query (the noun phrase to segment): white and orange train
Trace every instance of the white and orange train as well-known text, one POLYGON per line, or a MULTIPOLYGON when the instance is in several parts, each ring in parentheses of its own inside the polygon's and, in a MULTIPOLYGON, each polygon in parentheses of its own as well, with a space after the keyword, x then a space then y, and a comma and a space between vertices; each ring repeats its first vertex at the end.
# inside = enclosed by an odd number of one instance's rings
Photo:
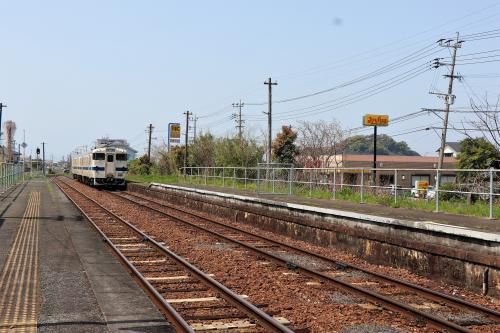
POLYGON ((73 178, 91 186, 108 186, 122 189, 126 188, 126 182, 125 178, 128 170, 127 163, 127 151, 121 148, 107 147, 96 148, 90 151, 82 153, 72 157, 72 163, 71 167, 73 178))

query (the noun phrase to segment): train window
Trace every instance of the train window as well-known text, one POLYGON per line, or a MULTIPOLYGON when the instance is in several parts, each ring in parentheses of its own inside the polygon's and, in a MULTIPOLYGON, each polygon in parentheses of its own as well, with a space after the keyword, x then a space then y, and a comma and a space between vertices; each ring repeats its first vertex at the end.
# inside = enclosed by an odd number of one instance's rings
POLYGON ((94 160, 105 160, 105 154, 103 153, 93 153, 92 158, 94 160))
POLYGON ((107 162, 113 162, 113 155, 112 154, 108 154, 107 157, 107 162))
POLYGON ((127 154, 116 154, 116 160, 119 161, 127 161, 127 154))

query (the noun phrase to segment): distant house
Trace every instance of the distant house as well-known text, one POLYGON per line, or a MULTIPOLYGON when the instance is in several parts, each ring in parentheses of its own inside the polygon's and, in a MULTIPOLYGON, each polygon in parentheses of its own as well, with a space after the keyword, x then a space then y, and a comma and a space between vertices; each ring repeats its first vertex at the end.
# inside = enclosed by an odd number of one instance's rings
POLYGON ((127 151, 128 156, 128 160, 134 160, 138 151, 132 148, 127 141, 128 140, 120 139, 116 139, 102 138, 96 140, 96 147, 102 147, 111 146, 126 149, 127 151))
MULTIPOLYGON (((458 142, 446 142, 444 149, 444 157, 454 157, 456 158, 461 151, 460 143, 458 142)), ((435 151, 439 153, 440 148, 439 150, 439 148, 435 151)))
MULTIPOLYGON (((398 176, 397 184, 404 187, 413 187, 416 181, 426 181, 431 185, 435 185, 436 175, 436 170, 438 163, 438 156, 411 156, 389 155, 377 155, 377 163, 376 184, 384 186, 395 184, 395 176, 398 176), (394 169, 398 169, 397 173, 394 169)), ((373 167, 373 155, 349 154, 340 154, 325 162, 326 158, 320 158, 316 164, 311 161, 305 163, 305 168, 341 168, 335 171, 340 175, 337 179, 345 184, 361 184, 361 180, 365 184, 369 184, 372 171, 369 169, 373 167)), ((453 183, 456 179, 456 173, 453 169, 457 169, 457 160, 453 157, 444 157, 443 169, 448 169, 440 172, 440 183, 453 183)), ((323 170, 322 172, 324 179, 333 177, 333 170, 323 170)))

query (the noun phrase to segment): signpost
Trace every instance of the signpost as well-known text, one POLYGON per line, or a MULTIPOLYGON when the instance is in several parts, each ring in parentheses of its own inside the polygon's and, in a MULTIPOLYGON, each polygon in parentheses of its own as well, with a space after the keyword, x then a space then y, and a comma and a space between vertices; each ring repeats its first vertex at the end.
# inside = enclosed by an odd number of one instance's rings
MULTIPOLYGON (((374 135, 373 140, 374 144, 373 151, 373 165, 372 186, 376 186, 376 171, 377 149, 377 126, 388 126, 389 122, 389 115, 366 114, 363 118, 363 126, 374 126, 374 135)), ((360 185, 363 186, 363 184, 360 185)))
POLYGON ((181 132, 181 127, 180 123, 169 123, 168 126, 168 151, 170 151, 171 147, 176 146, 180 144, 181 132))

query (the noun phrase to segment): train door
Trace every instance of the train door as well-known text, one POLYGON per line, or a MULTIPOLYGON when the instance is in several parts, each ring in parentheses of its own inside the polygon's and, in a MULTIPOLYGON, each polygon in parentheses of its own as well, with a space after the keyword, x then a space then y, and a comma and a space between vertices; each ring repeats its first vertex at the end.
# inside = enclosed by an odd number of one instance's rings
POLYGON ((109 154, 106 154, 105 173, 105 175, 107 178, 109 174, 110 175, 114 176, 114 154, 110 153, 112 154, 107 153, 109 154))

